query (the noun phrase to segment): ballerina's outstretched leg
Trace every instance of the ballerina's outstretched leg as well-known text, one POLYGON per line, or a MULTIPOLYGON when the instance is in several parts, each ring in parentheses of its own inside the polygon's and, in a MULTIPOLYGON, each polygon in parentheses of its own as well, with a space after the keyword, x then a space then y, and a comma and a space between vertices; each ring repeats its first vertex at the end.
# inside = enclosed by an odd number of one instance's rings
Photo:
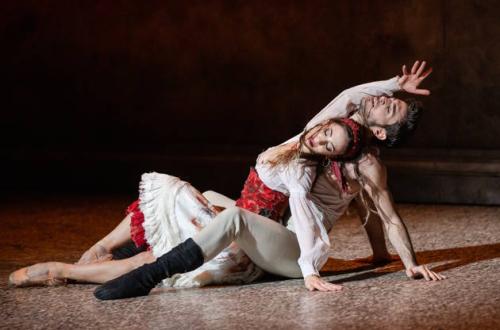
POLYGON ((131 271, 147 263, 154 262, 156 259, 150 251, 142 252, 130 258, 119 260, 111 260, 86 264, 71 264, 59 262, 50 262, 40 263, 27 267, 22 268, 10 274, 9 279, 9 285, 19 287, 45 285, 58 285, 63 284, 69 279, 85 283, 104 283, 131 271))

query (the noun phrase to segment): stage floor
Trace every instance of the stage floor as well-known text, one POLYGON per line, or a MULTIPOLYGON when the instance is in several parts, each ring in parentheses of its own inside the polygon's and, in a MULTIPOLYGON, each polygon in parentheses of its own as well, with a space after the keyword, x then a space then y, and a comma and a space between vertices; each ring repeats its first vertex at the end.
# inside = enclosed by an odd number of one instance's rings
POLYGON ((150 296, 119 301, 97 301, 92 293, 96 285, 70 285, 50 288, 44 287, 17 289, 7 288, 7 276, 14 269, 37 262, 52 260, 75 262, 82 252, 112 228, 122 217, 124 209, 132 197, 117 196, 93 197, 82 196, 56 197, 33 197, 5 199, 0 211, 2 238, 0 242, 0 328, 63 328, 106 328, 129 329, 142 328, 215 329, 283 328, 292 329, 370 328, 411 329, 419 328, 444 329, 471 329, 500 328, 500 207, 441 206, 435 205, 400 205, 399 209, 408 227, 420 262, 428 263, 436 270, 448 276, 447 280, 437 283, 407 279, 398 260, 384 267, 374 268, 359 259, 371 255, 362 225, 352 214, 337 221, 332 234, 332 256, 326 268, 333 272, 328 279, 345 285, 345 290, 338 293, 306 292, 302 280, 270 280, 250 285, 178 290, 155 290, 150 296))

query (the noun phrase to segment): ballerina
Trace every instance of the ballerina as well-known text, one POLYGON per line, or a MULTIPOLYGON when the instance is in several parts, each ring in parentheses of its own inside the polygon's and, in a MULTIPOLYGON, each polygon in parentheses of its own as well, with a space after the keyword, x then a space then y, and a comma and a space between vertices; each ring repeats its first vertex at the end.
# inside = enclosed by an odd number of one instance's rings
MULTIPOLYGON (((147 173, 142 176, 139 199, 128 208, 128 214, 113 231, 84 253, 77 264, 68 264, 56 262, 42 263, 20 269, 9 276, 9 283, 14 286, 44 285, 59 284, 69 279, 81 282, 102 283, 117 277, 146 263, 150 263, 183 241, 195 235, 215 218, 214 217, 224 209, 211 203, 200 193, 188 183, 172 176, 156 173, 147 173), (112 252, 117 249, 124 259, 112 260, 112 252), (134 242, 136 247, 119 248, 131 240, 134 242)), ((251 171, 242 192, 242 196, 235 204, 256 213, 266 216, 274 221, 279 221, 288 203, 289 198, 286 194, 299 179, 307 179, 310 185, 318 163, 343 156, 350 158, 358 154, 364 139, 364 129, 357 123, 349 119, 336 119, 324 121, 304 133, 299 141, 291 142, 272 148, 260 155, 255 169, 251 171), (280 191, 271 189, 262 182, 258 173, 275 168, 278 163, 287 161, 290 165, 286 175, 292 176, 280 191)), ((226 247, 202 267, 186 274, 171 276, 163 281, 163 285, 178 287, 197 287, 210 284, 249 283, 260 277, 263 273, 262 269, 254 264, 235 243, 226 247)))

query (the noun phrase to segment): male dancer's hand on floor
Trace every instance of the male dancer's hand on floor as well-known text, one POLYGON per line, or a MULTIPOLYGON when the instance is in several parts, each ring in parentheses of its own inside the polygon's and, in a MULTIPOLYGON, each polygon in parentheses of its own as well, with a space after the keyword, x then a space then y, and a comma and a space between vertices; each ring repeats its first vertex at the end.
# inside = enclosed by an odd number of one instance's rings
POLYGON ((427 89, 419 89, 418 87, 425 78, 432 72, 432 68, 430 68, 424 72, 426 64, 425 60, 420 63, 420 62, 416 60, 410 72, 408 72, 406 65, 402 65, 402 76, 398 78, 398 83, 401 89, 408 93, 420 95, 430 95, 430 91, 427 89))
POLYGON ((320 278, 319 276, 315 275, 309 275, 304 279, 306 288, 310 291, 312 291, 316 290, 325 292, 330 291, 339 291, 343 289, 343 286, 335 284, 330 283, 320 278))
POLYGON ((428 267, 424 265, 419 265, 421 266, 416 266, 408 268, 406 271, 407 276, 412 279, 423 278, 428 281, 437 281, 441 280, 446 279, 446 276, 442 275, 443 274, 436 273, 428 269, 428 267))

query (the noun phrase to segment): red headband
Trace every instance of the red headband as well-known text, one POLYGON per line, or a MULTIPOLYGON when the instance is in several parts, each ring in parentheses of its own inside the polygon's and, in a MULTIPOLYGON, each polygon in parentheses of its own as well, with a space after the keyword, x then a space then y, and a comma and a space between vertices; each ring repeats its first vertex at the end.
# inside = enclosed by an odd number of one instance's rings
POLYGON ((339 120, 351 130, 353 139, 351 144, 347 150, 343 154, 335 158, 339 160, 351 159, 357 157, 360 153, 364 138, 363 129, 362 125, 351 119, 347 118, 343 118, 339 120))

